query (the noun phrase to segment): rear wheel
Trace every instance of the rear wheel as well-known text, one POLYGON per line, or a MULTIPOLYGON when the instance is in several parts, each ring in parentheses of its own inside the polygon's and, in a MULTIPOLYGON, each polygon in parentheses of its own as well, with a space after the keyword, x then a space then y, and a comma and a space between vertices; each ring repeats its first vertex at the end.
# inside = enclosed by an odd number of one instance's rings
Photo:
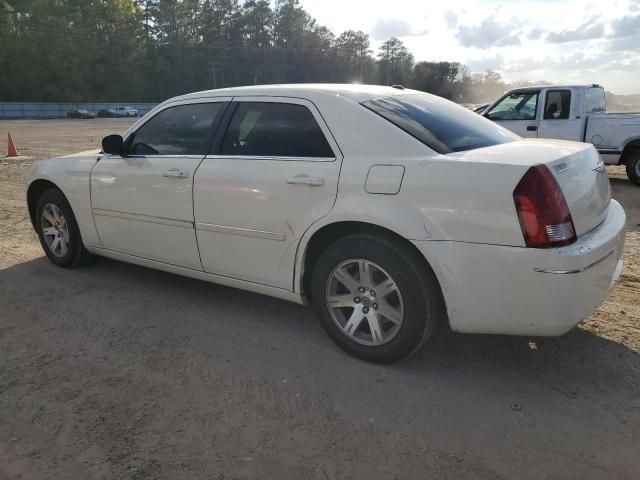
POLYGON ((324 329, 339 346, 349 353, 363 359, 380 363, 388 363, 399 360, 415 352, 430 336, 438 320, 443 314, 443 304, 440 289, 435 276, 423 259, 396 239, 390 237, 356 234, 339 240, 327 248, 317 261, 312 278, 312 297, 324 329))
POLYGON ((635 184, 640 186, 640 149, 635 149, 629 156, 626 163, 626 170, 628 178, 635 184))
POLYGON ((89 260, 91 256, 84 246, 74 214, 67 200, 59 190, 51 189, 46 191, 39 197, 36 208, 36 228, 43 250, 51 262, 61 267, 75 267, 89 260))

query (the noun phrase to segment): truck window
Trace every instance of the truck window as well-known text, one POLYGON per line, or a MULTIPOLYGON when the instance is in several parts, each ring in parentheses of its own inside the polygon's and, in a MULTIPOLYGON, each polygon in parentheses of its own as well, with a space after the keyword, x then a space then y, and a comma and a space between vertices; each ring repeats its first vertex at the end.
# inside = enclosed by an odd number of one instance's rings
POLYGON ((538 95, 538 91, 523 91, 521 92, 515 92, 505 97, 488 112, 485 116, 491 120, 535 120, 536 114, 538 95))
POLYGON ((585 90, 585 101, 586 105, 585 112, 588 113, 599 112, 603 112, 606 110, 606 106, 604 89, 601 87, 590 87, 585 90))
POLYGON ((546 94, 546 98, 544 114, 544 120, 563 119, 568 119, 570 114, 571 92, 570 90, 549 90, 546 94))

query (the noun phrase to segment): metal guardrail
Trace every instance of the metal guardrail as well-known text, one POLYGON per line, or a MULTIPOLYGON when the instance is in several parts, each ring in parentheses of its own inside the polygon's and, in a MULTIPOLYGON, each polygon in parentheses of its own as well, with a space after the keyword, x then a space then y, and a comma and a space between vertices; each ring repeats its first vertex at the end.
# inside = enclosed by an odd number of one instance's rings
POLYGON ((0 102, 0 119, 31 119, 64 118, 69 110, 73 110, 84 109, 96 113, 100 110, 105 109, 111 109, 117 106, 130 106, 139 110, 139 116, 143 115, 157 105, 156 103, 130 103, 126 102, 120 103, 60 103, 38 102, 0 102))

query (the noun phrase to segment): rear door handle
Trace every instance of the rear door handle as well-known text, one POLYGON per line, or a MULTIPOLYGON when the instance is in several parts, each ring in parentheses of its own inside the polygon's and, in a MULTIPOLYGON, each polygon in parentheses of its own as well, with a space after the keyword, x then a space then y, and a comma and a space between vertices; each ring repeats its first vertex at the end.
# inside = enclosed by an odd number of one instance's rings
POLYGON ((526 127, 527 131, 537 131, 537 126, 530 126, 532 125, 526 127))
POLYGON ((312 186, 321 186, 325 184, 325 179, 321 177, 314 177, 303 175, 296 175, 298 176, 289 177, 285 180, 287 184, 302 184, 312 186))
POLYGON ((162 176, 168 178, 188 178, 189 174, 188 172, 175 168, 170 169, 170 170, 162 172, 162 176))

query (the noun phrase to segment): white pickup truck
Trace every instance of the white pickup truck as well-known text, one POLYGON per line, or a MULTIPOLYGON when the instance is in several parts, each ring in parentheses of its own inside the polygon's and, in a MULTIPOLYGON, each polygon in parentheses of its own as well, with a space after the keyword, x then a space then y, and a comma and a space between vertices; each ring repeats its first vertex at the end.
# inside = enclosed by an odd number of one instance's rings
POLYGON ((601 86, 593 84, 577 86, 542 86, 511 89, 486 109, 482 114, 487 118, 514 132, 523 137, 551 138, 585 142, 593 144, 597 149, 604 163, 613 165, 624 164, 629 178, 633 183, 640 185, 640 113, 606 113, 605 91, 601 86))

